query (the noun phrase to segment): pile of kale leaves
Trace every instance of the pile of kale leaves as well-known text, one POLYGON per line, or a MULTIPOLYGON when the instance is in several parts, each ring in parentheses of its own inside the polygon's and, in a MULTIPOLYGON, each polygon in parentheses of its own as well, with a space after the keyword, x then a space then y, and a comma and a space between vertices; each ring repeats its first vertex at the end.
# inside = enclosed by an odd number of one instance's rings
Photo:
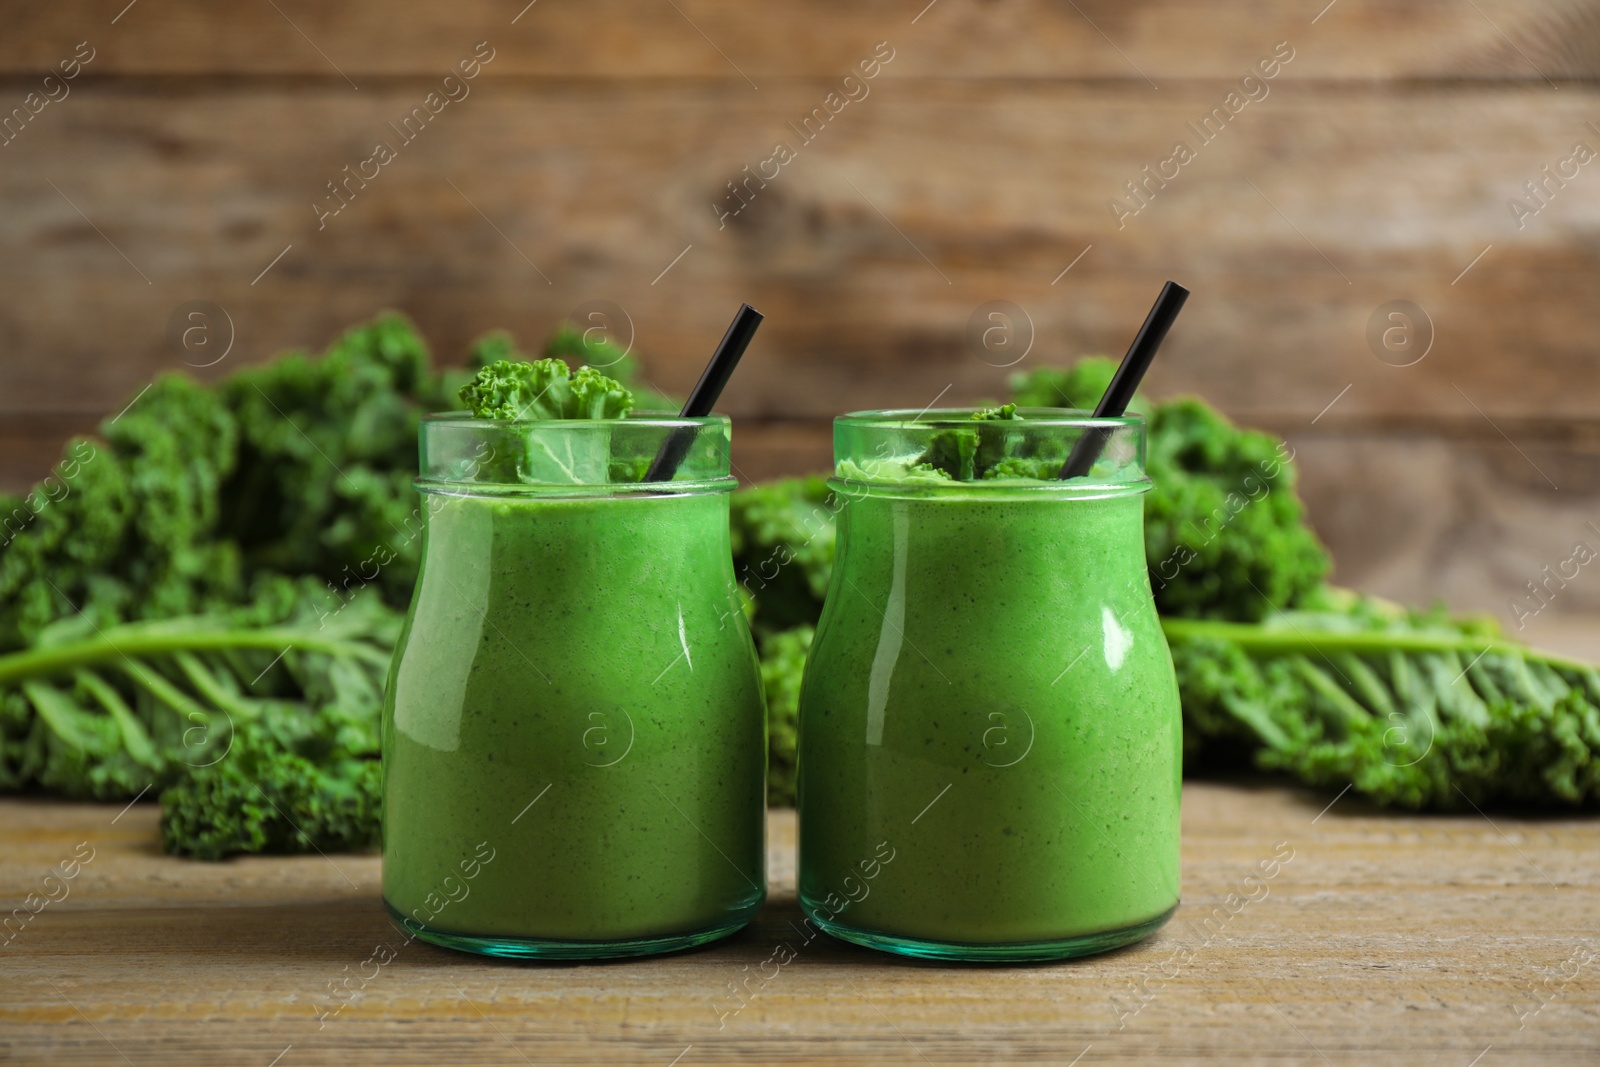
MULTIPOLYGON (((24 497, 0 497, 0 792, 38 791, 107 801, 160 796, 164 847, 191 856, 370 848, 379 838, 378 720, 387 668, 418 566, 422 512, 414 489, 418 418, 456 407, 458 390, 480 366, 518 354, 503 333, 482 339, 460 369, 435 370, 423 342, 404 318, 390 313, 344 334, 320 358, 294 351, 206 386, 178 374, 163 376, 92 437, 73 439, 53 473, 24 497)), ((1600 676, 1592 666, 1536 653, 1501 636, 1492 624, 1410 611, 1327 587, 1328 557, 1302 517, 1291 455, 1277 438, 1234 426, 1199 399, 1138 404, 1149 423, 1148 564, 1183 692, 1186 767, 1191 771, 1248 760, 1316 786, 1353 787, 1382 805, 1440 809, 1495 803, 1591 807, 1600 796, 1600 676)), ((834 508, 824 478, 810 476, 741 489, 733 498, 734 568, 747 597, 770 707, 769 801, 793 801, 795 716, 804 661, 832 569, 834 508)), ((1110 362, 1094 359, 1014 378, 1012 401, 1025 406, 1090 407, 1110 376, 1110 362)), ((633 363, 563 328, 543 354, 604 366, 648 409, 674 406, 639 380, 633 363)))

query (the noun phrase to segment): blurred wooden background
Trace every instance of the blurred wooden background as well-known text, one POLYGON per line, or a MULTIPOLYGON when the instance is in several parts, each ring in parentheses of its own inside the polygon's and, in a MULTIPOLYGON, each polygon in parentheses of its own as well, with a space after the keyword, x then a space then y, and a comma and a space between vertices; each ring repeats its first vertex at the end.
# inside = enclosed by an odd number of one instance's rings
MULTIPOLYGON (((737 418, 735 463, 752 479, 827 465, 830 415, 855 408, 961 403, 1001 393, 1010 370, 1125 346, 1163 278, 1184 280, 1196 293, 1152 377, 1153 392, 1199 391, 1235 417, 1286 434, 1301 458, 1304 496, 1346 582, 1392 596, 1511 615, 1511 600, 1582 541, 1600 550, 1600 358, 1600 161, 1582 167, 1540 206, 1523 188, 1585 144, 1600 150, 1600 4, 1589 0, 818 0, 757 6, 720 0, 483 0, 317 3, 306 0, 65 0, 8 8, 0 41, 0 115, 9 114, 85 41, 95 58, 0 151, 0 485, 17 489, 46 471, 64 437, 119 409, 159 371, 202 361, 167 342, 168 320, 185 301, 208 300, 227 310, 236 341, 213 375, 295 345, 315 347, 384 306, 406 310, 447 359, 485 328, 507 326, 532 345, 586 300, 625 308, 651 380, 683 393, 741 299, 769 316, 723 407, 737 418), (1120 230, 1106 202, 1162 158, 1282 41, 1295 58, 1120 230), (1404 368, 1375 356, 1367 329, 1380 304, 1414 302, 1432 320, 1427 357, 1404 368), (973 310, 998 299, 1026 309, 1034 341, 1018 367, 966 340, 973 310), (482 41, 495 58, 409 145, 392 130, 482 41), (883 42, 895 58, 807 145, 791 129, 883 42), (382 140, 399 153, 320 231, 314 204, 382 140), (713 206, 784 140, 798 155, 722 228, 713 206), (1510 197, 1542 208, 1518 227, 1510 197)), ((1583 570, 1534 622, 1600 612, 1600 574, 1583 570)))

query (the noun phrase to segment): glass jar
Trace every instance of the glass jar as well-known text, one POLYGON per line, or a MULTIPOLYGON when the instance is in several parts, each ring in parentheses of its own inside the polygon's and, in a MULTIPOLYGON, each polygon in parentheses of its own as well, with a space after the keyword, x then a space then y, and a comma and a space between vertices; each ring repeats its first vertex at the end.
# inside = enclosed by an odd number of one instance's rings
POLYGON ((719 938, 744 926, 765 899, 765 707, 755 650, 735 586, 729 543, 729 421, 725 418, 632 417, 620 420, 493 421, 446 414, 423 419, 420 444, 424 534, 422 567, 390 676, 383 721, 383 893, 389 912, 414 936, 453 948, 500 956, 590 958, 670 951, 719 938), (671 482, 639 482, 653 457, 669 446, 684 456, 671 482))
POLYGON ((967 960, 1043 960, 1102 951, 1146 937, 1168 919, 1178 903, 1182 724, 1172 663, 1153 601, 1143 549, 1144 433, 1140 418, 1098 419, 1060 409, 1022 410, 1020 421, 974 423, 970 411, 885 411, 850 414, 835 421, 837 559, 803 681, 798 737, 799 901, 821 929, 849 941, 907 955, 967 960), (1062 481, 1055 475, 1076 440, 1092 432, 1104 445, 1090 476, 1062 481), (1024 457, 1010 468, 1034 471, 1034 477, 978 477, 987 449, 990 465, 999 454, 1024 457), (916 460, 942 456, 964 481, 933 475, 916 460))

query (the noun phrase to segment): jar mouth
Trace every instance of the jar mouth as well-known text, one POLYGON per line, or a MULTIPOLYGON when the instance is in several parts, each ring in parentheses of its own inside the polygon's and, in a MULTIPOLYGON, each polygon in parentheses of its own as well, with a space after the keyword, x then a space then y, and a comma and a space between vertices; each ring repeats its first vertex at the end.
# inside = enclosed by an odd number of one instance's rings
MULTIPOLYGON (((979 407, 957 408, 897 409, 865 410, 837 416, 834 423, 866 428, 880 428, 890 430, 905 430, 917 427, 933 427, 944 429, 972 426, 974 414, 990 409, 979 407)), ((1091 412, 1078 409, 1043 407, 1016 407, 1015 412, 1030 429, 1063 429, 1077 431, 1090 429, 1113 430, 1134 430, 1142 428, 1145 420, 1141 415, 1135 414, 1113 417, 1096 417, 1091 412)))
POLYGON ((848 469, 836 472, 827 479, 828 488, 844 503, 861 498, 964 502, 982 500, 988 502, 1035 500, 1091 500, 1144 495, 1154 486, 1149 477, 1117 481, 1082 478, 1055 481, 1008 479, 969 481, 917 481, 890 477, 874 478, 871 473, 848 469))
POLYGON ((414 489, 426 496, 499 500, 535 499, 555 501, 644 500, 732 493, 739 486, 736 478, 688 480, 648 483, 590 483, 566 485, 547 483, 511 483, 500 481, 471 481, 430 479, 418 477, 411 482, 414 489))
POLYGON ((476 417, 465 411, 450 411, 423 415, 420 420, 424 426, 446 426, 487 431, 507 427, 552 427, 551 432, 572 432, 572 428, 600 426, 622 426, 668 430, 677 429, 696 429, 731 425, 730 416, 714 414, 702 417, 685 417, 669 411, 633 411, 621 419, 493 419, 476 417))

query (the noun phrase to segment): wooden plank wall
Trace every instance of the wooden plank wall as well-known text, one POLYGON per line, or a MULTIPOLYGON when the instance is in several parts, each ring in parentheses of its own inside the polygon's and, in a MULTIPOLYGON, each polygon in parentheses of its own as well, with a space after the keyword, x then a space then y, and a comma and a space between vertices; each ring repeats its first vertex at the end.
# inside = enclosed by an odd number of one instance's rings
MULTIPOLYGON (((159 371, 184 365, 165 335, 175 307, 204 299, 226 308, 237 339, 212 375, 293 345, 313 346, 386 305, 407 311, 446 357, 493 325, 536 340, 586 300, 606 299, 627 310, 652 379, 683 392, 741 298, 770 316, 723 406, 738 419, 736 463, 753 479, 826 466, 829 416, 845 409, 969 402, 1002 392, 1010 357, 970 345, 967 322, 981 303, 1005 299, 1026 310, 1034 341, 1018 368, 1123 346, 1164 277, 1181 278, 1197 293, 1152 377, 1154 392, 1200 391, 1236 417, 1287 434, 1302 459, 1305 497, 1346 582, 1394 596, 1512 615, 1511 599, 1582 540, 1600 549, 1599 361, 1600 164, 1573 161, 1577 142, 1600 150, 1600 4, 1590 0, 908 0, 810 0, 758 8, 725 0, 247 2, 67 0, 9 11, 0 41, 0 118, 47 91, 55 96, 0 144, 0 484, 15 489, 45 471, 65 435, 120 407, 159 371), (1403 299, 1425 310, 1432 345, 1419 363, 1375 356, 1368 328, 1380 306, 1403 299), (395 152, 333 217, 327 184, 362 166, 381 141, 395 152), (437 112, 409 142, 395 128, 432 94, 437 112), (1138 206, 1125 192, 1146 165, 1167 175, 1138 206), (1207 142, 1191 128, 1220 107, 1229 121, 1207 142), (70 82, 44 78, 75 56, 93 55, 70 82), (829 120, 807 141, 795 129, 816 108, 829 120), (1277 52, 1273 78, 1240 83, 1277 52), (489 58, 467 82, 458 70, 474 53, 489 58), (1183 140, 1194 158, 1165 165, 1183 140), (781 141, 794 158, 766 164, 781 141)), ((1600 611, 1600 578, 1581 573, 1534 620, 1600 611)))

